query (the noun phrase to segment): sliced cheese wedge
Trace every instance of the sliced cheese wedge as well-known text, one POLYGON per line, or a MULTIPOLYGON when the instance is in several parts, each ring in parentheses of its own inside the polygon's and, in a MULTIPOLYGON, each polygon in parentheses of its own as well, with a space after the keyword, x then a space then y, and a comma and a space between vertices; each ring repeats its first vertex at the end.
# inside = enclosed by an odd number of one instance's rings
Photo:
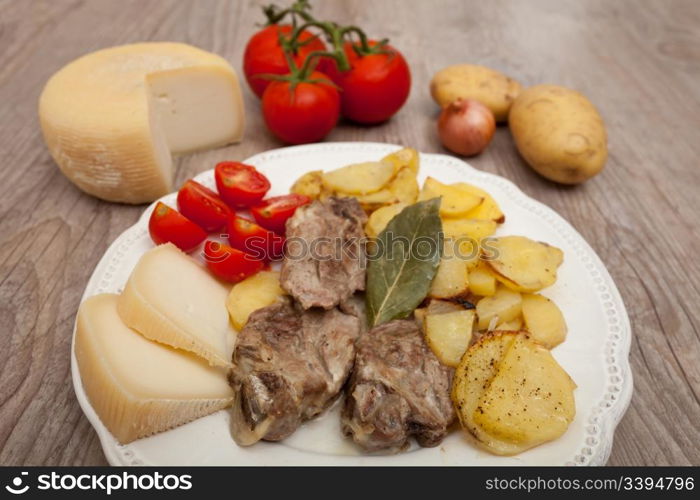
POLYGON ((228 62, 219 56, 185 44, 152 42, 113 47, 88 54, 68 64, 52 76, 42 92, 39 103, 39 116, 46 143, 52 156, 65 175, 81 189, 104 200, 132 203, 152 201, 172 190, 172 155, 221 146, 241 139, 244 125, 244 109, 237 75, 228 62))
POLYGON ((83 386, 92 406, 104 424, 120 443, 127 443, 139 438, 170 429, 229 406, 233 399, 233 392, 228 383, 224 369, 213 367, 194 355, 147 340, 122 322, 117 311, 118 296, 114 294, 102 294, 85 299, 78 312, 75 342, 75 353, 83 386))
POLYGON ((197 354, 213 365, 225 367, 230 366, 236 333, 230 322, 225 303, 231 288, 219 281, 193 259, 169 243, 154 248, 145 253, 136 265, 119 299, 118 310, 123 322, 149 339, 197 354))

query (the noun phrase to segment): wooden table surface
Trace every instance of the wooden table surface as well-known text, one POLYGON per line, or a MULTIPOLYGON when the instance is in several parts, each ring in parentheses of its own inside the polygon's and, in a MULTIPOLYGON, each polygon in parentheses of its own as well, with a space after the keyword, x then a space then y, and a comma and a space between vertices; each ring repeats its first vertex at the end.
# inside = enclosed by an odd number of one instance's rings
MULTIPOLYGON (((372 36, 387 36, 407 57, 414 77, 411 95, 403 110, 387 124, 369 128, 342 124, 328 137, 329 141, 380 141, 414 146, 423 152, 443 152, 435 132, 436 107, 429 97, 428 82, 433 72, 451 63, 472 62, 500 69, 528 85, 544 82, 561 84, 582 90, 600 110, 608 126, 610 156, 604 172, 586 184, 570 189, 540 178, 519 159, 508 129, 501 126, 487 152, 469 161, 477 168, 509 178, 529 195, 551 206, 575 226, 599 254, 620 288, 634 328, 631 355, 635 386, 632 404, 616 432, 610 465, 700 465, 700 268, 700 134, 700 4, 696 0, 494 1, 316 0, 315 13, 320 16, 363 26, 372 36)), ((92 0, 0 0, 0 339, 0 465, 97 465, 106 463, 97 438, 74 397, 70 373, 70 344, 75 315, 83 289, 99 258, 114 239, 137 220, 144 207, 106 203, 80 192, 59 172, 45 148, 37 120, 37 100, 45 81, 61 66, 84 53, 109 46, 145 40, 183 41, 223 55, 240 71, 243 47, 262 19, 258 1, 92 0)), ((264 130, 257 100, 244 88, 248 125, 243 143, 180 159, 176 185, 223 159, 239 159, 281 145, 264 130)))

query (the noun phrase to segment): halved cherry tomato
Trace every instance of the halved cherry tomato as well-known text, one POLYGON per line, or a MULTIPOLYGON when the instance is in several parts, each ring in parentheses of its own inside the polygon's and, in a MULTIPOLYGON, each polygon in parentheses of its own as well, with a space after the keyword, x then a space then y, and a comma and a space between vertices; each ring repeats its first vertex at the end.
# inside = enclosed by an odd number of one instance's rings
POLYGON ((231 246, 263 260, 270 260, 280 258, 284 253, 284 237, 262 227, 256 223, 246 218, 236 216, 230 219, 228 227, 228 238, 231 246))
POLYGON ((185 252, 190 252, 199 246, 206 238, 207 234, 203 229, 176 210, 169 207, 162 202, 158 202, 151 215, 149 222, 149 232, 153 241, 158 245, 169 242, 172 243, 185 252))
POLYGON ((257 203, 262 199, 270 188, 270 184, 269 180, 252 166, 238 162, 230 161, 218 163, 215 168, 215 178, 219 194, 224 201, 231 207, 247 207, 257 203))
POLYGON ((214 275, 226 281, 233 282, 238 282, 257 273, 265 267, 265 262, 241 251, 219 242, 211 240, 207 240, 204 247, 204 255, 207 266, 214 275))
MULTIPOLYGON (((317 69, 332 79, 334 83, 342 89, 340 93, 342 113, 347 119, 364 124, 375 124, 387 120, 401 108, 409 96, 411 84, 411 74, 405 59, 399 51, 389 45, 384 45, 377 53, 359 54, 359 42, 352 43, 346 42, 342 48, 351 66, 348 71, 340 72, 333 59, 323 58, 317 69)), ((369 42, 370 47, 375 47, 379 42, 373 40, 369 42)))
POLYGON ((231 211, 228 207, 215 192, 193 180, 188 180, 179 191, 177 199, 179 209, 182 214, 200 226, 206 231, 211 232, 215 231, 223 227, 228 221, 231 216, 231 211))
POLYGON ((292 216, 298 207, 308 204, 311 200, 309 197, 299 194, 291 194, 274 197, 264 200, 260 204, 253 206, 250 210, 257 223, 265 228, 276 232, 280 234, 284 234, 286 221, 292 216))
MULTIPOLYGON (((289 67, 282 48, 279 42, 279 36, 289 37, 294 29, 291 25, 271 25, 264 28, 253 35, 246 45, 243 58, 243 68, 245 77, 251 88, 258 97, 262 97, 264 91, 271 81, 266 75, 283 75, 289 72, 289 67)), ((292 58, 298 67, 302 66, 307 56, 312 52, 325 50, 325 45, 320 38, 307 30, 303 30, 300 34, 298 40, 299 46, 292 58)))

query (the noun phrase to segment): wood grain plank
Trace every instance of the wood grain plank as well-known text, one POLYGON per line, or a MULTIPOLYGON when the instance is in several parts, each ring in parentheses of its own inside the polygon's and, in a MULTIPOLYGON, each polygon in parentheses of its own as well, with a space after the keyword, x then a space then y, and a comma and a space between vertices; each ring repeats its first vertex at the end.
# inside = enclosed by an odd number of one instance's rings
MULTIPOLYGON (((317 15, 363 26, 371 36, 387 36, 405 53, 413 73, 412 93, 404 109, 386 125, 364 128, 342 123, 327 140, 374 141, 411 145, 425 152, 442 152, 433 122, 438 111, 428 95, 428 83, 433 72, 453 62, 475 62, 503 70, 529 85, 547 81, 580 89, 598 106, 607 123, 611 155, 605 170, 592 181, 574 188, 558 186, 537 176, 519 157, 508 130, 500 126, 488 151, 469 161, 478 169, 504 176, 566 217, 594 247, 614 277, 630 313, 634 335, 631 358, 636 383, 633 401, 616 434, 610 465, 700 465, 700 262, 694 251, 700 247, 699 144, 696 131, 700 120, 700 6, 695 0, 654 0, 516 1, 327 0, 314 3, 317 15)), ((138 218, 142 208, 108 204, 82 194, 59 173, 44 147, 36 114, 37 99, 47 78, 63 64, 93 49, 142 40, 177 40, 220 53, 239 68, 245 41, 257 29, 262 1, 90 0, 0 0, 0 173, 0 332, 5 348, 0 353, 0 464, 105 464, 99 441, 75 401, 70 378, 70 340, 78 302, 93 268, 111 241, 138 218)), ((177 184, 224 159, 240 159, 280 145, 264 128, 257 99, 245 88, 247 128, 243 143, 178 159, 177 184)))

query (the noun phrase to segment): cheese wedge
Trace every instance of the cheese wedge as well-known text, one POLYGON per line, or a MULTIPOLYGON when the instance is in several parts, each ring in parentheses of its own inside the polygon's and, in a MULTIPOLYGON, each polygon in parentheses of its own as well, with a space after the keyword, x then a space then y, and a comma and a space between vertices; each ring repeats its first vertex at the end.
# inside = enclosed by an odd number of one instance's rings
POLYGON ((75 354, 83 386, 90 402, 103 423, 120 443, 127 443, 139 438, 170 429, 229 406, 233 399, 233 392, 227 381, 225 371, 211 366, 194 355, 147 340, 122 322, 117 311, 118 296, 114 294, 102 294, 85 299, 78 312, 75 342, 75 354))
POLYGON ((226 307, 226 303, 230 288, 210 275, 207 270, 172 244, 168 243, 154 248, 145 253, 136 265, 119 299, 118 311, 125 324, 149 339, 199 355, 211 364, 226 367, 230 366, 236 332, 232 327, 226 307))
POLYGON ((40 122, 49 151, 64 174, 82 190, 105 200, 130 203, 140 203, 152 201, 172 190, 173 168, 171 154, 180 154, 223 145, 241 140, 244 123, 244 112, 241 93, 236 73, 226 60, 216 55, 185 44, 152 42, 113 47, 88 54, 68 64, 52 76, 44 88, 39 101, 40 122))

